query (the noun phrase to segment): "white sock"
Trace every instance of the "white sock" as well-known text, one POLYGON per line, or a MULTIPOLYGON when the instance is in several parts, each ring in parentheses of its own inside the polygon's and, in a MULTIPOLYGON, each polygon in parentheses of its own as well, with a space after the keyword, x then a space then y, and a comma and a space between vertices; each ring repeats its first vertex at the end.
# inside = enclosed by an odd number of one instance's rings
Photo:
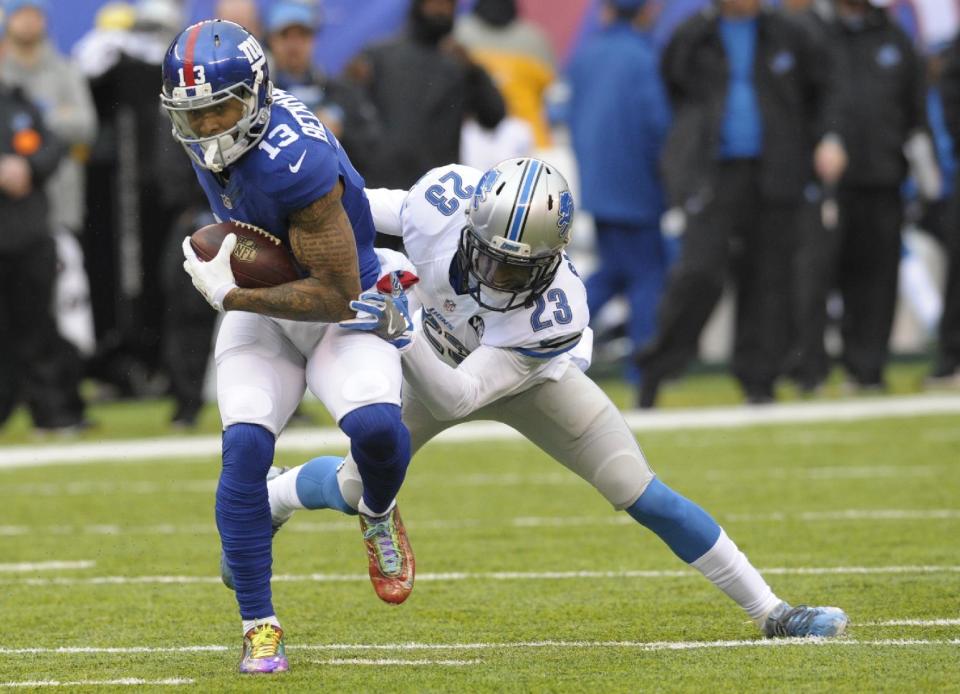
POLYGON ((282 628, 276 615, 271 615, 267 617, 250 620, 242 620, 243 635, 245 636, 249 630, 254 628, 263 624, 270 624, 278 628, 282 628))
POLYGON ((286 522, 296 510, 306 508, 300 501, 296 488, 297 478, 305 464, 293 468, 285 473, 276 477, 268 482, 268 491, 271 515, 274 522, 286 522))
POLYGON ((372 518, 380 518, 386 516, 392 511, 396 504, 396 499, 393 500, 385 511, 378 513, 373 512, 366 504, 361 495, 358 506, 359 513, 372 518))
POLYGON ((762 626, 763 621, 773 608, 781 602, 760 574, 721 528, 721 533, 713 547, 690 565, 697 570, 744 609, 758 626, 762 626))

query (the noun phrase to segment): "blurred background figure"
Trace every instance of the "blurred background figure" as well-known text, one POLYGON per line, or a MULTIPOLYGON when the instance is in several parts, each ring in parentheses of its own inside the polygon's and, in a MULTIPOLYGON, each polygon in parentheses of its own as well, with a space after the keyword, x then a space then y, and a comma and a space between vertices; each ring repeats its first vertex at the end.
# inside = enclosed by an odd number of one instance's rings
POLYGON ((680 254, 670 274, 658 315, 656 338, 637 356, 642 375, 639 406, 654 406, 661 380, 680 373, 698 353, 698 339, 722 292, 729 268, 733 269, 736 285, 736 319, 732 370, 750 404, 773 402, 775 381, 782 372, 788 348, 792 264, 797 245, 796 225, 812 165, 824 182, 836 181, 844 167, 844 151, 832 129, 838 125, 838 88, 809 33, 783 15, 761 7, 761 0, 726 0, 689 19, 676 32, 663 54, 662 70, 675 116, 664 154, 665 181, 678 228, 685 228, 680 254))
MULTIPOLYGON (((826 307, 833 277, 830 248, 837 220, 836 207, 836 187, 832 184, 826 188, 811 169, 797 218, 797 247, 792 267, 790 347, 784 371, 796 384, 802 395, 809 396, 815 394, 827 378, 831 368, 830 358, 825 347, 825 336, 827 325, 826 307)), ((829 72, 840 70, 830 45, 831 23, 833 16, 832 0, 784 0, 781 7, 785 13, 804 27, 818 47, 821 58, 830 61, 829 72)))
POLYGON ((267 45, 273 58, 272 79, 275 86, 292 94, 308 106, 351 154, 351 160, 362 176, 381 144, 382 130, 376 109, 359 88, 343 80, 328 77, 313 62, 316 34, 319 20, 316 7, 292 0, 280 0, 268 10, 266 23, 267 33, 267 45))
MULTIPOLYGON (((54 48, 47 35, 47 14, 49 7, 46 0, 7 0, 4 28, 5 59, 0 70, 0 81, 20 88, 40 111, 47 128, 69 149, 56 172, 46 183, 47 198, 51 209, 50 227, 57 243, 59 266, 55 296, 55 312, 61 333, 85 356, 93 354, 95 343, 88 283, 84 268, 82 251, 76 235, 82 231, 85 205, 84 167, 96 130, 96 114, 88 83, 77 68, 54 48)), ((72 362, 69 369, 81 370, 80 353, 64 354, 72 362)))
POLYGON ((923 66, 907 34, 892 22, 886 12, 865 0, 836 0, 836 18, 829 41, 838 58, 844 80, 842 136, 850 161, 836 192, 839 212, 831 278, 844 302, 841 321, 842 361, 848 375, 850 388, 855 391, 877 391, 885 389, 884 375, 897 295, 898 270, 900 265, 904 211, 901 187, 908 174, 908 158, 914 169, 922 197, 934 200, 939 194, 939 179, 925 115, 926 90, 923 66))
MULTIPOLYGON (((15 406, 21 401, 26 404, 36 430, 41 433, 73 433, 89 426, 84 416, 85 407, 79 393, 80 374, 73 347, 59 335, 53 312, 53 292, 57 269, 56 247, 51 232, 51 210, 43 186, 59 168, 65 149, 48 131, 39 112, 21 91, 0 83, 0 217, 3 221, 0 236, 0 274, 5 284, 0 296, 0 409, 0 425, 5 422, 15 406)), ((31 3, 6 3, 7 21, 21 22, 20 13, 42 10, 31 3)), ((5 44, 0 50, 0 72, 5 68, 5 44)), ((35 27, 38 18, 30 17, 35 27)))
POLYGON ((556 62, 553 50, 544 31, 520 15, 516 0, 478 0, 471 11, 457 19, 454 35, 457 41, 469 51, 471 58, 487 70, 505 100, 507 115, 495 129, 484 129, 470 118, 464 126, 461 153, 462 163, 484 170, 505 159, 530 155, 535 150, 551 147, 551 137, 545 103, 547 92, 556 80, 556 62))
MULTIPOLYGON (((593 214, 597 270, 586 282, 591 320, 595 320, 604 304, 622 293, 630 303, 626 330, 635 351, 652 338, 668 260, 667 249, 661 233, 660 220, 664 212, 664 198, 659 172, 660 157, 670 121, 669 104, 658 70, 658 60, 649 31, 655 11, 653 2, 646 0, 605 0, 604 28, 585 42, 571 60, 567 75, 570 89, 569 120, 572 143, 579 169, 581 208, 593 214)), ((635 386, 639 379, 631 357, 628 375, 635 386)))
MULTIPOLYGON (((938 386, 960 387, 960 205, 958 201, 958 190, 960 184, 955 177, 952 183, 954 197, 952 207, 946 218, 943 236, 947 260, 947 273, 942 312, 938 332, 937 351, 934 364, 928 381, 929 385, 938 386)), ((945 124, 953 147, 952 153, 955 163, 960 157, 960 40, 955 40, 945 53, 943 71, 939 84, 945 124)))
POLYGON ((233 22, 242 26, 259 39, 263 39, 264 33, 259 7, 256 0, 217 0, 214 6, 213 13, 214 17, 233 22))
POLYGON ((429 169, 458 160, 462 127, 466 117, 471 116, 484 128, 495 128, 505 116, 504 100, 486 71, 471 59, 464 48, 452 39, 457 0, 412 0, 407 30, 396 38, 368 47, 348 68, 348 75, 362 87, 377 109, 384 127, 383 140, 375 161, 362 171, 368 187, 409 188, 429 169))
POLYGON ((175 147, 166 133, 169 127, 155 106, 158 68, 171 38, 182 28, 183 14, 176 0, 139 0, 133 7, 133 25, 123 26, 124 15, 116 5, 103 8, 94 28, 75 45, 74 58, 91 85, 100 128, 88 162, 87 211, 82 240, 90 279, 98 349, 88 370, 110 395, 124 397, 161 394, 163 387, 159 373, 159 351, 163 306, 160 259, 168 230, 177 211, 164 205, 163 187, 166 183, 160 149, 175 147))

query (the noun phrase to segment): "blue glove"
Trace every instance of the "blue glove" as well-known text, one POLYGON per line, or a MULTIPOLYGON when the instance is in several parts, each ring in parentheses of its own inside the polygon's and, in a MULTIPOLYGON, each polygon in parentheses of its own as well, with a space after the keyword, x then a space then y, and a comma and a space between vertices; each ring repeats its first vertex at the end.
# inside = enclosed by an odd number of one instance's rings
POLYGON ((409 314, 408 300, 400 281, 400 272, 393 272, 391 276, 391 291, 389 295, 374 291, 363 292, 357 299, 350 302, 350 308, 357 311, 357 318, 342 321, 338 324, 346 329, 372 332, 402 351, 412 344, 414 327, 409 314))

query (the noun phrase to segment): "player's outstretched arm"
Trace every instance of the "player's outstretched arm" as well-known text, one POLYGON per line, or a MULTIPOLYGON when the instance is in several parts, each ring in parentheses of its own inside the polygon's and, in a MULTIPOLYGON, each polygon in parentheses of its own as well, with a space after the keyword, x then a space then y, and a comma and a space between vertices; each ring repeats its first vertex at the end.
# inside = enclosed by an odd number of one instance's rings
POLYGON ((338 183, 333 190, 304 209, 294 212, 290 218, 289 236, 291 247, 298 261, 310 273, 308 278, 268 288, 256 289, 237 288, 227 295, 223 303, 225 309, 254 312, 292 320, 332 322, 348 319, 355 316, 348 303, 361 292, 356 244, 351 223, 341 202, 343 183, 338 183))
POLYGON ((464 418, 476 410, 501 398, 524 390, 537 380, 546 361, 522 356, 512 349, 480 346, 454 369, 439 358, 423 333, 419 333, 408 350, 403 352, 402 362, 405 379, 409 381, 433 416, 442 421, 450 421, 464 418))

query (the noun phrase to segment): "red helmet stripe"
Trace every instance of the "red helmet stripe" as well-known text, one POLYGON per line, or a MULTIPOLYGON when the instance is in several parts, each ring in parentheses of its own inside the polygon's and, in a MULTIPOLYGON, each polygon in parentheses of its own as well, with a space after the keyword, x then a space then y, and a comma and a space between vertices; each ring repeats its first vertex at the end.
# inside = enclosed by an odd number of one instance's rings
POLYGON ((191 28, 186 41, 184 59, 183 75, 186 87, 195 87, 194 62, 194 58, 195 46, 198 39, 202 24, 198 24, 191 28))

